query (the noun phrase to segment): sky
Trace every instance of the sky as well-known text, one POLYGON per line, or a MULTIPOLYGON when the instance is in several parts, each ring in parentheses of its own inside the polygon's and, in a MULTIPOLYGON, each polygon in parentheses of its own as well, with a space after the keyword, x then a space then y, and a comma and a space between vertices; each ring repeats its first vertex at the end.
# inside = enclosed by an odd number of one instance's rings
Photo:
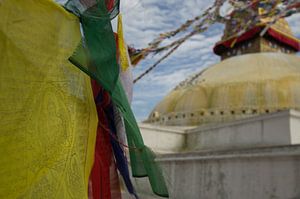
MULTIPOLYGON (((215 43, 220 40, 224 27, 221 23, 213 26, 207 31, 193 37, 182 45, 175 53, 142 79, 134 85, 134 95, 132 104, 133 110, 138 121, 142 121, 147 118, 150 113, 157 103, 163 99, 176 85, 185 79, 211 65, 220 61, 219 57, 213 54, 212 49, 215 43)), ((180 25, 188 19, 191 19, 200 14, 208 7, 212 4, 213 0, 170 0, 166 1, 158 0, 123 0, 121 3, 121 11, 123 18, 124 33, 127 44, 132 45, 136 48, 143 48, 156 37, 160 33, 176 29, 180 25)), ((161 55, 159 56, 149 57, 137 65, 133 71, 135 78, 148 67, 156 61, 161 55)), ((298 14, 288 18, 288 21, 291 26, 292 30, 297 37, 300 37, 300 15, 298 14)))
MULTIPOLYGON (((174 53, 146 76, 135 84, 134 87, 132 107, 138 121, 142 121, 147 118, 151 111, 158 102, 179 83, 196 72, 200 71, 204 68, 219 61, 219 57, 212 53, 212 46, 219 40, 224 26, 220 24, 212 27, 209 31, 203 34, 196 35, 186 42, 174 53)), ((146 47, 148 43, 152 41, 158 34, 175 29, 187 20, 199 15, 208 7, 213 3, 209 0, 186 0, 188 1, 176 0, 163 1, 159 0, 131 0, 121 2, 121 11, 123 18, 125 37, 127 44, 132 45, 136 48, 141 48, 146 47)), ((161 55, 151 56, 139 63, 133 70, 135 77, 142 73, 148 67, 156 61, 161 55)))
MULTIPOLYGON (((211 65, 220 61, 219 57, 213 54, 212 50, 215 43, 220 40, 223 33, 224 26, 220 23, 212 26, 204 33, 196 35, 183 44, 179 49, 146 76, 134 85, 133 99, 132 104, 133 110, 138 121, 142 121, 146 119, 156 104, 160 101, 179 83, 185 79, 211 65)), ((213 0, 145 0, 121 0, 121 12, 123 16, 123 24, 125 39, 128 44, 137 48, 143 48, 157 36, 161 33, 174 30, 187 20, 201 14, 207 8, 212 5, 213 0)), ((134 77, 136 77, 149 67, 162 55, 150 56, 138 64, 133 70, 134 77)), ((291 16, 287 19, 295 35, 300 38, 300 14, 291 16)), ((113 26, 116 30, 116 20, 113 20, 113 26)), ((55 0, 62 3, 67 0, 55 0)))

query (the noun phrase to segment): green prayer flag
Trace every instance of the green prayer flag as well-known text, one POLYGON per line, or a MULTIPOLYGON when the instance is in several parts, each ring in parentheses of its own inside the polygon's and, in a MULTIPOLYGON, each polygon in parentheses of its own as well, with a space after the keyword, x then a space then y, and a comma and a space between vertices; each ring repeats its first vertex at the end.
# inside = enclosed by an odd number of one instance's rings
MULTIPOLYGON (((79 0, 69 0, 66 5, 67 9, 75 12, 75 14, 79 14, 80 19, 84 36, 83 40, 74 54, 70 59, 71 62, 89 75, 99 83, 104 89, 110 93, 113 102, 119 109, 124 119, 127 138, 128 139, 130 158, 132 173, 134 177, 143 177, 148 176, 153 192, 160 196, 168 197, 168 192, 166 184, 160 168, 154 160, 155 155, 149 148, 145 146, 136 121, 133 113, 122 85, 119 79, 119 67, 117 63, 116 50, 116 45, 113 31, 111 25, 111 20, 112 12, 108 12, 104 0, 97 0, 97 4, 87 9, 82 9, 83 5, 78 5, 79 0)), ((116 14, 116 9, 114 8, 111 10, 116 14)), ((118 6, 119 2, 114 4, 118 6)))

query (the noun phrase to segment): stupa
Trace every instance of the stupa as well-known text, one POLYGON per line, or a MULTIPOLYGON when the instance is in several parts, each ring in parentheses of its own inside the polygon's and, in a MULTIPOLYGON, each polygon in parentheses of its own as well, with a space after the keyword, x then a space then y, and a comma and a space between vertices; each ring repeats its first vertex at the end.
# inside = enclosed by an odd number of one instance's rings
MULTIPOLYGON (((300 57, 295 54, 300 49, 299 40, 293 36, 287 22, 283 19, 278 20, 275 24, 269 27, 265 24, 271 19, 263 18, 259 24, 240 35, 234 37, 235 27, 234 20, 229 21, 226 25, 222 39, 214 47, 214 52, 221 57, 221 62, 209 67, 181 83, 175 88, 160 102, 156 106, 146 121, 139 124, 146 144, 150 146, 159 155, 156 161, 160 163, 166 176, 170 193, 172 199, 196 199, 200 198, 209 199, 219 199, 228 198, 233 199, 300 198, 300 141, 300 57)), ((157 198, 150 193, 148 185, 143 181, 136 181, 139 192, 144 194, 143 198, 157 198)), ((263 15, 263 10, 258 7, 256 11, 263 15)), ((242 17, 233 14, 233 17, 242 17)))
POLYGON ((267 26, 262 22, 238 37, 229 35, 234 35, 234 29, 231 23, 227 24, 221 41, 216 44, 214 48, 214 52, 221 57, 221 62, 211 66, 181 83, 158 104, 154 109, 146 122, 163 125, 198 125, 206 123, 224 122, 269 113, 276 112, 287 109, 300 109, 300 58, 294 55, 300 48, 298 39, 294 37, 287 23, 284 19, 279 19, 277 23, 270 27, 263 36, 260 36, 261 31, 267 26))

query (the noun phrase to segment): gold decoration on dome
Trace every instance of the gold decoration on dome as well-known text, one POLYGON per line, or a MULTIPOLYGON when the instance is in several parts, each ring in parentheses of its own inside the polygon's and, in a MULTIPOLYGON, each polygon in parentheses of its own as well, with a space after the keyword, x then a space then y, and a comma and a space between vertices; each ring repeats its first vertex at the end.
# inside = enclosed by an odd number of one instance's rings
POLYGON ((273 1, 267 0, 261 0, 260 3, 262 3, 269 4, 269 5, 271 8, 267 10, 262 7, 258 7, 258 15, 263 16, 260 19, 261 22, 264 23, 268 23, 272 21, 273 19, 273 15, 274 17, 276 13, 276 9, 277 5, 282 1, 280 0, 274 0, 276 1, 272 0, 273 1))
POLYGON ((281 1, 273 1, 266 0, 258 2, 268 6, 268 12, 265 11, 262 5, 257 5, 250 9, 246 12, 239 11, 232 13, 231 18, 226 24, 222 40, 216 43, 217 49, 225 43, 230 43, 230 46, 224 50, 220 52, 219 50, 215 51, 216 54, 220 55, 222 60, 238 55, 246 54, 250 53, 269 52, 278 52, 291 53, 291 54, 296 52, 295 47, 277 40, 270 38, 269 33, 265 34, 268 29, 274 31, 289 40, 291 40, 295 43, 300 43, 300 42, 293 34, 286 20, 282 18, 276 19, 274 24, 270 25, 269 22, 272 22, 274 19, 273 15, 276 16, 278 15, 270 13, 270 10, 275 12, 277 4, 281 1), (252 20, 256 21, 256 26, 248 26, 247 23, 252 20), (237 42, 245 35, 252 35, 248 39, 237 42), (249 27, 244 32, 240 32, 241 26, 249 27), (260 36, 256 34, 258 30, 260 32, 260 36))
POLYGON ((196 77, 183 83, 166 96, 154 109, 146 122, 155 123, 163 125, 196 125, 210 123, 215 123, 235 120, 250 117, 256 115, 275 112, 286 109, 300 109, 300 69, 299 65, 300 61, 299 57, 282 53, 257 53, 255 54, 248 54, 231 58, 210 67, 196 77))
MULTIPOLYGON (((279 111, 286 109, 296 109, 300 110, 300 57, 291 54, 296 53, 299 40, 293 36, 292 32, 287 23, 283 18, 279 19, 269 27, 268 23, 271 19, 270 15, 256 17, 258 12, 260 15, 264 15, 264 10, 254 5, 252 10, 245 12, 238 11, 231 14, 231 19, 226 24, 222 41, 218 42, 214 48, 214 52, 219 55, 223 61, 208 68, 181 83, 162 100, 153 110, 146 122, 164 125, 198 125, 210 123, 216 123, 236 120, 262 114, 266 114, 279 111), (270 33, 263 35, 259 34, 265 27, 270 28, 270 33), (242 25, 250 28, 238 35, 235 33, 240 32, 242 25), (254 19, 255 25, 251 27, 251 19, 254 19), (281 40, 277 37, 284 37, 287 41, 281 40)), ((271 3, 275 1, 264 1, 271 3)), ((271 7, 264 7, 270 10, 271 7)))
POLYGON ((253 7, 246 10, 239 11, 235 11, 235 12, 231 14, 231 19, 226 24, 224 34, 221 42, 225 41, 233 37, 237 37, 241 30, 246 28, 246 30, 253 28, 253 23, 255 20, 255 26, 264 26, 274 20, 274 17, 276 17, 275 23, 271 27, 279 30, 289 35, 293 35, 286 21, 282 18, 278 18, 277 9, 277 5, 281 3, 281 0, 253 0, 253 7), (268 9, 266 9, 262 6, 258 5, 260 4, 264 4, 268 6, 268 9), (257 4, 255 7, 254 4, 257 4))

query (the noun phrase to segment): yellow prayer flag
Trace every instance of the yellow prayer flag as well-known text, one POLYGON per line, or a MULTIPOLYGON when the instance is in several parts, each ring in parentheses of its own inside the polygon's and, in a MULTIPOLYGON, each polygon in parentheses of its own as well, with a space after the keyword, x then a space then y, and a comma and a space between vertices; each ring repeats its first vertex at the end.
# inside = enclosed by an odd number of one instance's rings
POLYGON ((123 29, 122 21, 122 17, 120 13, 118 16, 118 25, 117 29, 118 37, 119 53, 120 59, 120 63, 122 71, 126 71, 129 66, 129 62, 127 48, 126 44, 124 40, 123 29))
POLYGON ((67 61, 75 49, 81 37, 78 19, 51 0, 0 0, 0 7, 0 99, 0 198, 10 199, 21 198, 61 199, 70 198, 87 198, 88 179, 92 165, 97 123, 97 116, 90 83, 90 79, 67 61))

